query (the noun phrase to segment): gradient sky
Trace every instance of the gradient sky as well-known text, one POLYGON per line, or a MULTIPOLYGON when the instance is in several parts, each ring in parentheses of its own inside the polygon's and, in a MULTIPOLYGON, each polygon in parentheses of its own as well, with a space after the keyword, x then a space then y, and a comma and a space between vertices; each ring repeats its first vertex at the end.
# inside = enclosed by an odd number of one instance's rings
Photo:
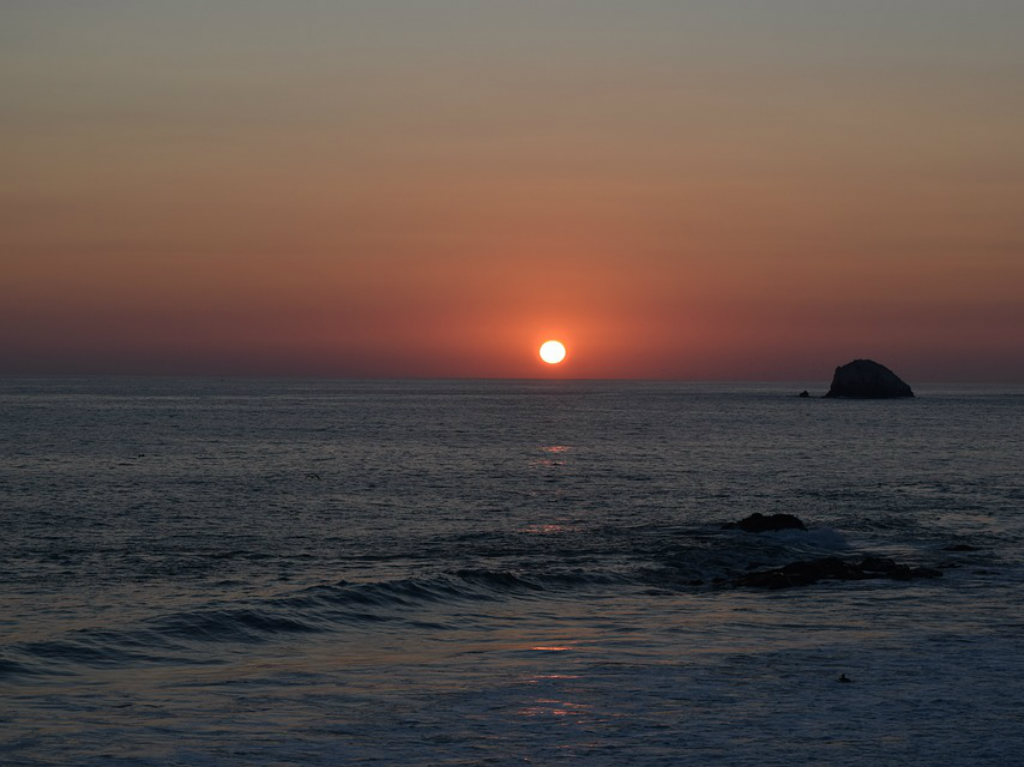
POLYGON ((526 377, 552 375, 535 356, 547 336, 565 339, 571 354, 557 375, 620 378, 829 380, 833 366, 864 355, 880 360, 909 381, 1024 381, 1024 5, 1019 0, 511 1, 5 0, 0 11, 0 373, 308 374, 346 376, 526 377))

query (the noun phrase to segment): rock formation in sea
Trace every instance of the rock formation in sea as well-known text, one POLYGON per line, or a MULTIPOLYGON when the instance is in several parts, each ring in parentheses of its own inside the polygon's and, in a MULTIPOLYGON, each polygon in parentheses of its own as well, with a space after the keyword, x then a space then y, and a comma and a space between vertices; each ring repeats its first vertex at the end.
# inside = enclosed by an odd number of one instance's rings
POLYGON ((883 557, 865 556, 859 562, 833 557, 828 557, 806 561, 796 561, 779 568, 748 573, 734 580, 734 585, 746 587, 776 589, 814 584, 823 580, 847 580, 886 579, 903 581, 916 579, 941 577, 942 571, 927 567, 912 567, 883 557))
POLYGON ((885 366, 868 359, 859 359, 836 368, 830 389, 824 397, 867 398, 883 398, 914 397, 911 387, 885 366))
POLYGON ((789 529, 807 530, 805 524, 794 515, 782 513, 767 515, 756 512, 737 522, 727 523, 722 527, 729 528, 738 528, 747 532, 757 533, 789 529))

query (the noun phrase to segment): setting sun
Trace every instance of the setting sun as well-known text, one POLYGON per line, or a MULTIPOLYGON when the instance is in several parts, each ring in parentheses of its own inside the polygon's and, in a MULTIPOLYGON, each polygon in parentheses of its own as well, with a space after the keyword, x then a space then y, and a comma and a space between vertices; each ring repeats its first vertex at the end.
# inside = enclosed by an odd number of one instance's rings
POLYGON ((549 340, 542 344, 539 350, 539 355, 542 360, 549 364, 556 364, 562 362, 566 355, 566 349, 563 343, 556 340, 549 340))

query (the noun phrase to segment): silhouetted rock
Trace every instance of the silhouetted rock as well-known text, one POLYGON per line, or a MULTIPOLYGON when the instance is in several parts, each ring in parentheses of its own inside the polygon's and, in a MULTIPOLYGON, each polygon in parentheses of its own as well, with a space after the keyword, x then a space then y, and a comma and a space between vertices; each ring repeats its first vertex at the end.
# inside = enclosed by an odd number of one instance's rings
POLYGON ((896 562, 890 558, 878 557, 868 555, 863 557, 860 563, 860 568, 866 571, 887 573, 895 570, 898 566, 896 562))
POLYGON ((797 561, 779 568, 745 574, 734 580, 733 585, 741 586, 775 589, 814 584, 822 580, 860 580, 885 578, 904 581, 922 578, 941 577, 942 571, 933 568, 904 566, 886 558, 866 556, 859 563, 835 557, 828 557, 806 561, 797 561))
POLYGON ((809 398, 810 396, 809 392, 806 390, 804 390, 799 393, 798 397, 803 398, 809 398))
POLYGON ((729 528, 739 528, 747 532, 755 533, 788 529, 806 530, 804 523, 796 517, 789 514, 779 513, 768 516, 756 512, 736 523, 727 523, 722 527, 729 528))
POLYGON ((908 565, 898 565, 885 573, 886 576, 895 580, 907 581, 913 579, 913 571, 908 565))
POLYGON ((830 389, 824 397, 869 398, 884 398, 913 397, 914 395, 910 387, 888 368, 871 360, 859 359, 836 368, 830 389))

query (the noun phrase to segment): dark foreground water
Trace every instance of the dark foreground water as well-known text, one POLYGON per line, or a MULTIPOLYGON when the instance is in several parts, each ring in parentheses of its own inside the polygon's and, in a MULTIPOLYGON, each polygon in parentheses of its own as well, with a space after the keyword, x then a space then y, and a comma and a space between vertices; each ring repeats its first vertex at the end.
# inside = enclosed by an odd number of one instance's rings
POLYGON ((0 383, 0 761, 4 765, 704 765, 1024 765, 1024 391, 988 388, 920 387, 910 401, 835 401, 792 397, 807 384, 737 386, 576 382, 373 382, 77 379, 11 380, 0 383), (867 553, 943 570, 940 579, 833 581, 777 591, 737 586, 744 573, 829 555, 857 560, 867 553), (759 535, 721 527, 753 512, 797 514, 811 529, 759 535))

